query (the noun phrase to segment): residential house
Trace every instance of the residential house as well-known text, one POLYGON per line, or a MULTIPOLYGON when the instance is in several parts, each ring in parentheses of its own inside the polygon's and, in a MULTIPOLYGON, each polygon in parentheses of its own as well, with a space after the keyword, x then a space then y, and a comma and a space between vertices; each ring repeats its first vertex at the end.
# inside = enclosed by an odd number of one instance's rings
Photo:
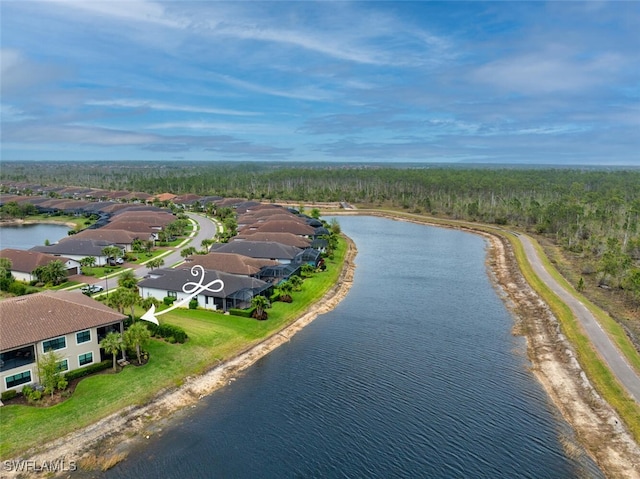
POLYGON ((282 232, 248 232, 248 233, 232 237, 230 241, 268 241, 275 242, 290 246, 292 246, 303 249, 308 248, 311 244, 311 240, 307 238, 290 233, 282 232))
POLYGON ((25 385, 31 385, 39 381, 37 363, 40 356, 49 351, 53 351, 61 357, 59 363, 61 371, 70 371, 102 360, 99 343, 109 331, 122 331, 125 316, 90 298, 77 291, 48 291, 35 294, 6 299, 0 302, 0 392, 12 389, 20 391, 25 385))
POLYGON ((11 270, 12 274, 16 280, 29 282, 37 279, 32 273, 35 269, 41 266, 45 266, 51 262, 56 260, 61 261, 67 270, 67 275, 73 275, 81 273, 80 263, 76 260, 64 257, 28 250, 22 250, 5 248, 0 251, 0 258, 5 258, 11 261, 11 270))
POLYGON ((127 252, 132 252, 132 245, 135 240, 146 241, 153 240, 154 236, 152 232, 140 233, 119 229, 111 229, 103 227, 96 229, 86 229, 75 235, 75 239, 90 239, 106 241, 115 245, 127 252))
POLYGON ((176 302, 185 301, 184 307, 188 307, 189 295, 183 288, 190 292, 194 285, 208 285, 217 280, 222 280, 224 287, 221 291, 217 291, 218 284, 213 284, 199 293, 194 297, 198 302, 198 306, 205 309, 226 311, 230 308, 250 308, 252 298, 257 295, 267 295, 271 293, 272 285, 256 278, 246 276, 231 274, 213 270, 203 270, 204 274, 199 277, 193 274, 191 268, 182 268, 168 269, 164 268, 151 271, 147 277, 138 283, 139 293, 144 298, 153 297, 160 301, 167 297, 175 298, 176 302))
POLYGON ((300 253, 300 249, 296 247, 274 242, 254 241, 244 240, 242 241, 233 241, 228 243, 214 244, 211 248, 210 252, 229 253, 234 253, 254 258, 275 260, 282 264, 287 264, 295 262, 296 258, 300 253))
POLYGON ((34 251, 46 253, 56 256, 63 256, 77 261, 90 256, 96 257, 96 266, 103 266, 107 263, 107 258, 101 251, 108 246, 116 246, 112 243, 104 240, 82 239, 72 236, 59 241, 58 243, 47 246, 37 246, 30 249, 30 251, 34 251))
POLYGON ((248 276, 255 276, 263 267, 279 265, 276 260, 258 259, 232 253, 212 252, 205 255, 195 255, 188 258, 186 263, 190 268, 194 265, 199 265, 206 269, 219 271, 227 273, 248 276))

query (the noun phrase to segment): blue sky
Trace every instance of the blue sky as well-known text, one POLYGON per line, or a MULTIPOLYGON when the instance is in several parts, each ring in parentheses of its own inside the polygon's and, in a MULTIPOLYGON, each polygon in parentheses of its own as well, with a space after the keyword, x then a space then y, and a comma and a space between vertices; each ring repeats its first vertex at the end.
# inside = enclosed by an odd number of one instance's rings
POLYGON ((45 2, 4 0, 0 1, 2 160, 105 160, 375 162, 454 162, 543 164, 640 165, 640 2, 417 2, 312 2, 120 1, 66 0, 45 2))

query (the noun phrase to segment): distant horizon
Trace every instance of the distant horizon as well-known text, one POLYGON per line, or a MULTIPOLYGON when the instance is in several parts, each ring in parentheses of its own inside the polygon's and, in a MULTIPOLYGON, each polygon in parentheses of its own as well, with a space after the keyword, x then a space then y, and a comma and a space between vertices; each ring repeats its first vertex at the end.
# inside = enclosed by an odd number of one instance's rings
POLYGON ((375 1, 264 2, 124 0, 120 1, 34 0, 0 2, 1 51, 0 112, 2 161, 254 162, 447 164, 456 165, 485 164, 624 167, 640 166, 640 10, 635 2, 480 1, 456 2, 420 1, 379 2, 375 1))

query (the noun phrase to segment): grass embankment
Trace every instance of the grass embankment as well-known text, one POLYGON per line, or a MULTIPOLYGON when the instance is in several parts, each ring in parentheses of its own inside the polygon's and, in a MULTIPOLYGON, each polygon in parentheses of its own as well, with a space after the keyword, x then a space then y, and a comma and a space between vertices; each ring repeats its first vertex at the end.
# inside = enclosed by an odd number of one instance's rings
MULTIPOLYGON (((512 235, 506 234, 513 246, 515 254, 524 277, 549 306, 560 323, 562 331, 573 346, 579 363, 597 392, 614 408, 628 428, 636 441, 640 443, 640 407, 626 392, 595 350, 568 306, 556 295, 549 288, 534 272, 526 257, 522 244, 512 235)), ((636 370, 640 367, 640 358, 620 326, 604 312, 591 303, 579 293, 574 292, 575 296, 579 298, 592 312, 596 317, 601 325, 636 370)), ((552 267, 547 258, 536 243, 538 250, 547 270, 564 286, 570 288, 566 280, 552 267)))
POLYGON ((189 340, 181 345, 152 339, 147 348, 151 357, 144 367, 127 366, 117 374, 101 374, 82 380, 71 397, 64 402, 48 408, 10 405, 0 408, 0 458, 5 459, 13 457, 29 449, 49 442, 70 432, 89 425, 128 406, 145 404, 152 400, 161 390, 180 385, 186 377, 201 374, 220 363, 233 357, 281 329, 299 317, 313 303, 319 300, 337 281, 342 269, 346 252, 346 244, 342 240, 333 260, 327 259, 327 270, 305 279, 302 290, 293 294, 293 303, 276 302, 268 311, 269 320, 260 321, 201 310, 185 310, 177 309, 160 317, 160 321, 180 326, 188 332, 189 340))

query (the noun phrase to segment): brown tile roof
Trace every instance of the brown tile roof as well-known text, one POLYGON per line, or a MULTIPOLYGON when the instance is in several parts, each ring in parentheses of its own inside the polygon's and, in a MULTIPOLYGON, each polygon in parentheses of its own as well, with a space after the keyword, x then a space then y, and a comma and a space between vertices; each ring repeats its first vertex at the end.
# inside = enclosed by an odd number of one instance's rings
POLYGON ((269 232, 247 231, 246 234, 239 235, 232 238, 232 241, 239 241, 243 240, 256 241, 270 241, 300 248, 305 248, 310 247, 311 243, 310 239, 287 232, 269 232))
POLYGON ((200 265, 205 269, 214 270, 235 274, 246 275, 252 275, 257 273, 262 267, 278 265, 278 261, 273 260, 253 258, 233 253, 221 253, 214 252, 204 255, 195 255, 191 257, 189 262, 185 263, 185 266, 200 265))
POLYGON ((148 240, 151 235, 151 231, 144 235, 141 233, 120 229, 109 229, 102 227, 104 228, 92 229, 86 229, 74 235, 77 238, 103 240, 114 243, 123 244, 130 244, 137 238, 144 240, 148 240))
POLYGON ((48 291, 39 293, 7 299, 0 302, 0 350, 6 350, 94 327, 104 326, 123 320, 125 316, 111 309, 99 302, 77 291, 48 291))
POLYGON ((155 196, 154 198, 160 201, 170 201, 177 197, 177 195, 170 193, 163 193, 155 196))
POLYGON ((12 264, 11 270, 19 272, 30 273, 33 271, 39 266, 48 265, 51 261, 58 260, 64 263, 70 259, 62 257, 35 251, 13 249, 8 248, 0 250, 0 258, 6 258, 10 260, 12 264))
MULTIPOLYGON (((306 224, 295 221, 283 220, 276 220, 272 221, 269 221, 252 225, 254 227, 253 231, 262 232, 286 232, 298 235, 313 235, 315 231, 314 228, 306 224)), ((250 234, 250 229, 244 228, 241 230, 242 234, 250 234)))

